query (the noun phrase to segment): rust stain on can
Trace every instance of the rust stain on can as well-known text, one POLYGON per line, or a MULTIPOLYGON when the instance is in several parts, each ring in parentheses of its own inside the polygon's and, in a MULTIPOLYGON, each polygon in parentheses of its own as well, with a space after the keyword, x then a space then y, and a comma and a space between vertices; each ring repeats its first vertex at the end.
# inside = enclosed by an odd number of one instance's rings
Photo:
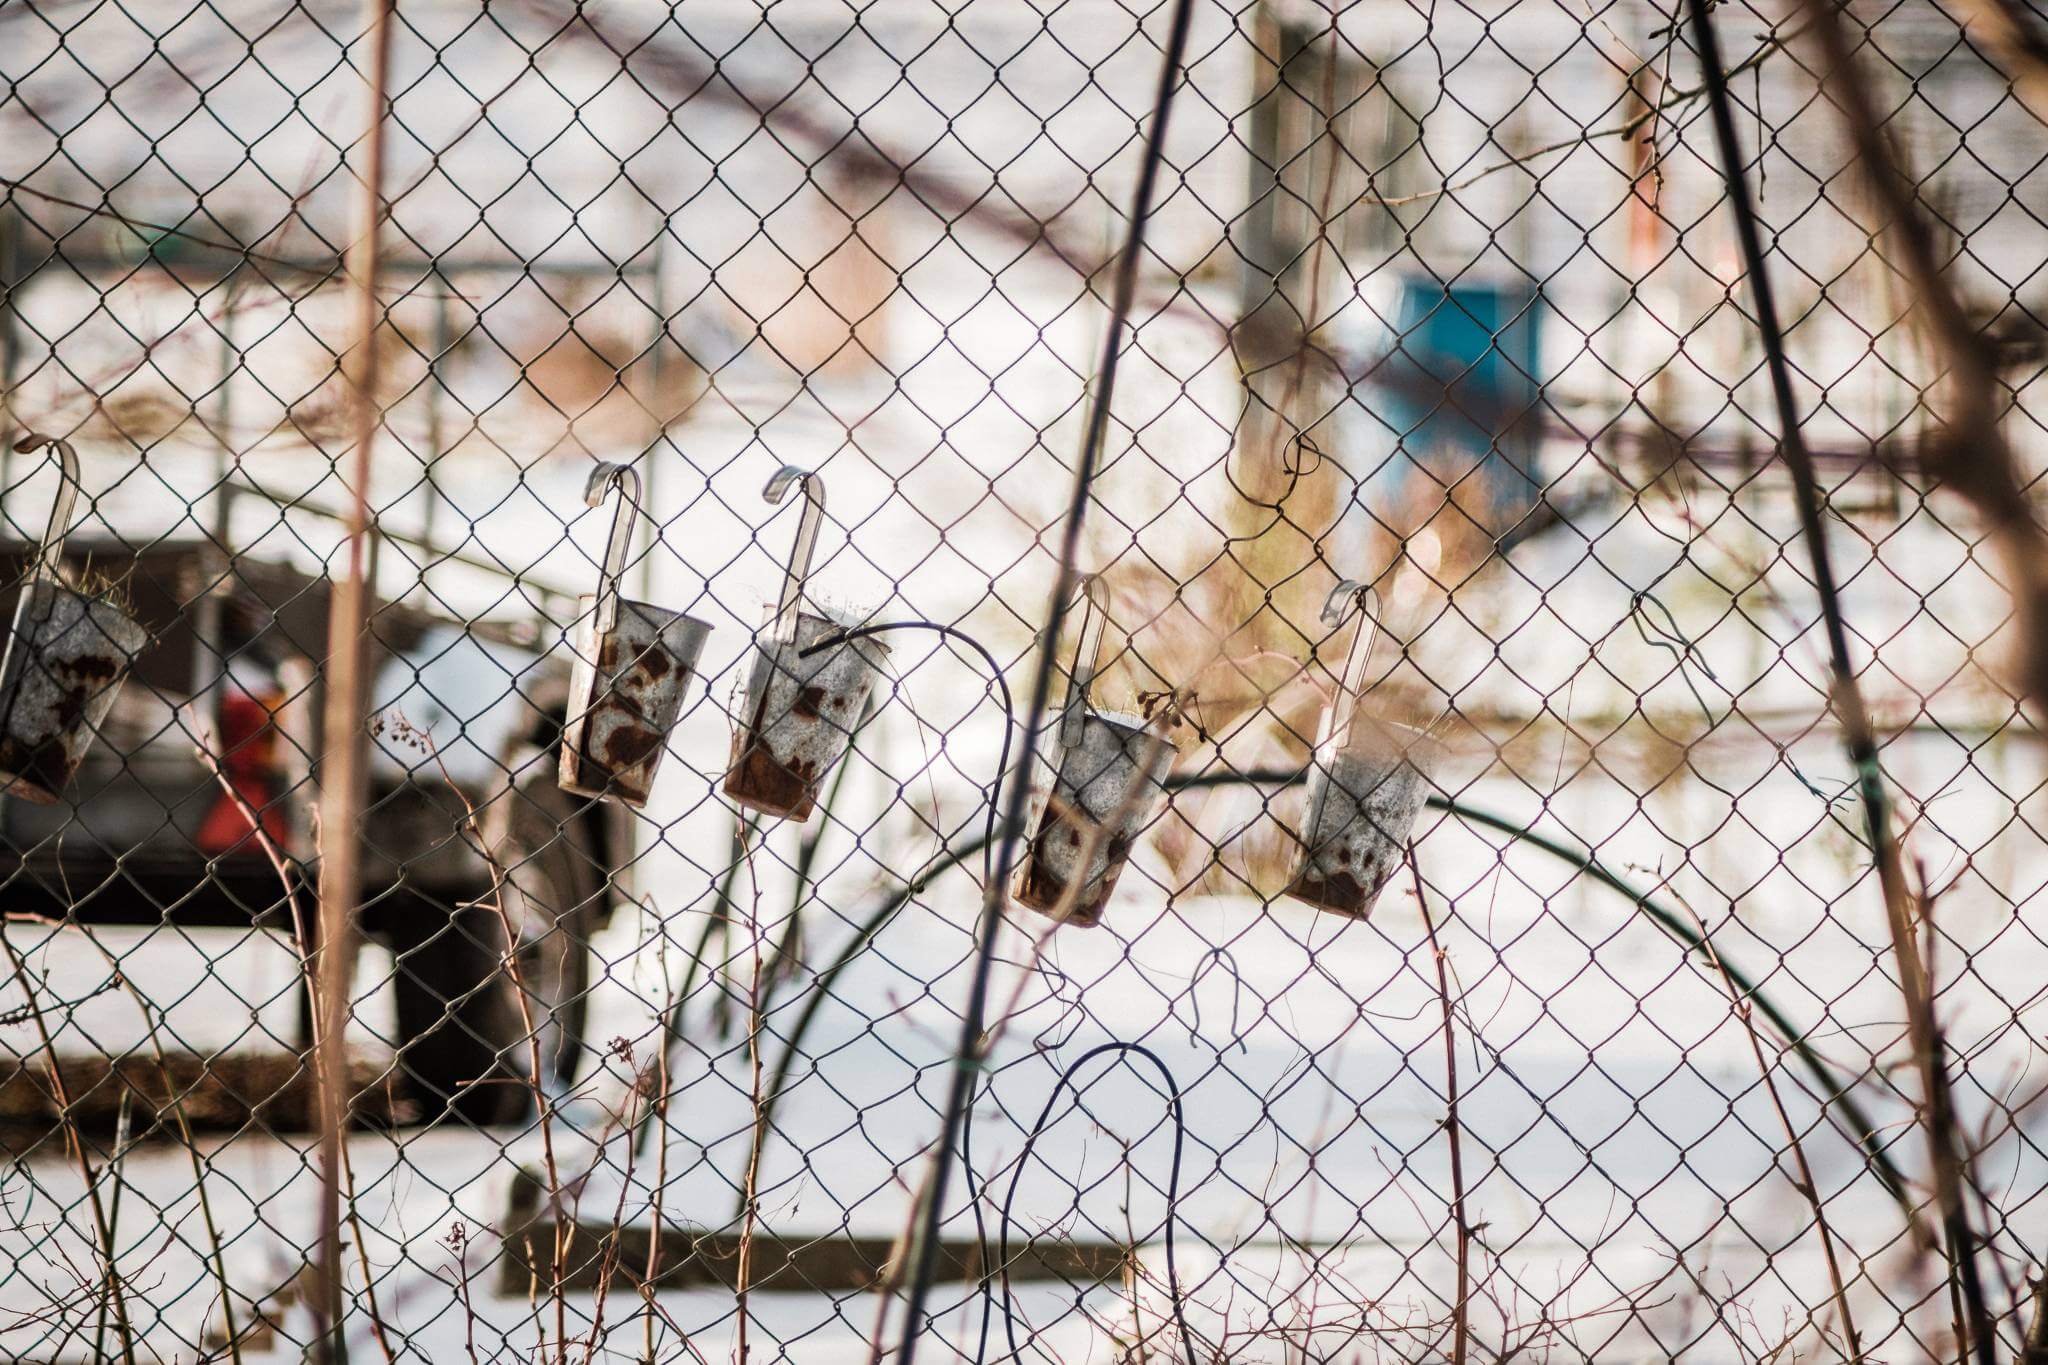
POLYGON ((573 672, 571 713, 564 728, 558 782, 564 789, 579 795, 614 798, 637 809, 649 798, 667 739, 681 713, 710 624, 645 602, 619 601, 614 628, 595 640, 595 598, 586 596, 579 601, 586 619, 573 672))
POLYGON ((803 658, 800 651, 850 628, 851 622, 811 612, 798 612, 794 642, 763 640, 757 643, 755 660, 738 713, 745 720, 733 739, 730 768, 722 789, 737 804, 772 816, 805 820, 814 812, 823 783, 847 751, 888 648, 872 636, 837 645, 803 658))
POLYGON ((110 710, 135 656, 148 644, 148 631, 113 603, 44 579, 24 586, 5 657, 0 663, 0 700, 0 791, 40 804, 54 804, 78 770, 110 710))
POLYGON ((1371 898, 1376 897, 1377 887, 1371 892, 1356 879, 1347 875, 1335 875, 1322 879, 1305 870, 1288 888, 1287 894, 1323 910, 1360 919, 1368 918, 1371 898))
POLYGON ((1139 833, 1164 797, 1163 777, 1179 753, 1171 741, 1155 738, 1140 718, 1086 713, 1079 742, 1070 749, 1060 743, 1058 725, 1047 731, 1045 759, 1055 768, 1052 789, 1039 798, 1036 823, 1013 887, 1016 902, 1044 915, 1058 914, 1072 889, 1064 921, 1083 927, 1098 926, 1139 833), (1155 745, 1151 763, 1140 766, 1155 745))
POLYGON ((1432 742, 1403 727, 1360 719, 1344 748, 1318 753, 1308 779, 1301 857, 1286 894, 1325 911, 1365 919, 1383 888, 1402 864, 1409 837, 1427 795, 1428 780, 1420 764, 1432 742))
POLYGON ((800 758, 785 766, 764 744, 749 742, 727 781, 726 791, 736 799, 756 809, 800 819, 809 818, 815 803, 817 774, 814 766, 800 758))
MULTIPOLYGON (((1052 815, 1032 842, 1015 888, 1016 902, 1048 916, 1058 912, 1069 884, 1055 868, 1077 862, 1085 836, 1067 819, 1052 815)), ((1128 858, 1131 845, 1128 838, 1116 837, 1103 841, 1106 852, 1102 868, 1085 893, 1077 896, 1064 921, 1082 927, 1097 927, 1128 858)))

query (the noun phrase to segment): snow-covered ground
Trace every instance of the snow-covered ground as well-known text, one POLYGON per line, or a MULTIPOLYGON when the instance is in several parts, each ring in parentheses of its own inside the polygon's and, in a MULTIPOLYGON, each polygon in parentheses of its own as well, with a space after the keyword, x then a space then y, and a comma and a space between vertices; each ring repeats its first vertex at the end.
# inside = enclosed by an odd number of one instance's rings
MULTIPOLYGON (((375 476, 383 516, 529 577, 549 594, 386 546, 379 590, 456 616, 568 623, 565 595, 590 590, 609 514, 582 504, 591 459, 637 459, 648 477, 635 591, 715 625, 653 800, 639 821, 631 911, 593 945, 603 965, 589 1034, 649 1058, 732 856, 733 813, 720 795, 734 694, 795 529, 761 485, 785 463, 822 469, 830 493, 812 590, 875 619, 957 623, 984 640, 1021 694, 1103 322, 1098 266, 1119 242, 1163 13, 1139 26, 1125 6, 595 5, 567 38, 536 7, 402 3, 391 176, 391 378, 375 476)), ((1337 27, 1361 63, 1345 129, 1380 193, 1426 196, 1380 206, 1346 178, 1322 339, 1357 370, 1382 350, 1403 280, 1542 284, 1538 457, 1568 524, 1436 581, 1392 562, 1393 454, 1375 389, 1361 384, 1317 430, 1330 463, 1295 507, 1320 539, 1315 581, 1282 590, 1283 653, 1337 659, 1349 636, 1314 626, 1312 608, 1335 577, 1381 578, 1390 631, 1371 664, 1387 705, 1445 716, 1438 795, 1598 856, 1602 866, 1710 933, 1734 970, 1760 982, 1918 1177, 1889 943, 1697 105, 1653 125, 1662 237, 1640 210, 1631 142, 1606 137, 1488 172, 1497 159, 1631 117, 1622 82, 1670 17, 1651 6, 1352 7, 1337 27), (1662 472, 1617 434, 1697 437, 1694 464, 1662 472)), ((1320 916, 1278 895, 1298 796, 1247 787, 1181 792, 1139 849, 1102 929, 1003 933, 992 999, 1017 1003, 973 1108, 972 1162, 990 1229, 1016 1172, 1015 1225, 1143 1246, 1135 1309, 1119 1288, 1018 1287, 1019 1329, 1059 1362, 1118 1360, 1112 1336, 1159 1323, 1171 1181, 1175 1278, 1192 1327, 1236 1359, 1428 1356, 1456 1284, 1444 1052, 1433 954, 1404 877, 1367 924, 1320 916), (1056 1081, 1091 1046, 1140 1042, 1182 1099, 1178 1169, 1162 1083, 1148 1061, 1095 1061, 1024 1150, 1056 1081)), ((1475 1329, 1561 1358, 1740 1360, 1800 1331, 1800 1356, 1828 1355, 1809 1320, 1832 1321, 1821 1247, 1772 1101, 1719 976, 1573 862, 1442 808, 1424 814, 1415 848, 1459 1005, 1453 1030, 1475 1329)), ((1808 105, 1801 68, 1765 63, 1752 94, 1778 120, 1761 179, 1805 403, 1840 482, 1829 529, 1910 857, 1939 890, 1944 1015, 1965 1128, 1982 1135, 1984 1259, 2001 1303, 2043 1260, 2039 739, 1996 686, 2011 641, 1995 567, 1951 499, 1839 471, 1912 413, 1926 360, 1838 202, 1842 145, 1808 105)), ((131 270, 137 243, 101 219, 17 192, 32 278, 12 294, 18 425, 76 433, 85 462, 85 527, 138 539, 211 530, 226 472, 313 507, 339 505, 336 357, 346 302, 277 263, 131 270)), ((361 93, 331 34, 354 31, 343 4, 250 7, 239 37, 207 6, 173 24, 86 5, 68 34, 1 10, 0 178, 314 262, 346 240, 351 188, 334 130, 352 126, 361 93)), ((1141 687, 1230 695, 1243 680, 1209 661, 1258 592, 1222 549, 1251 516, 1230 467, 1247 399, 1224 326, 1239 313, 1255 95, 1254 19, 1206 4, 1091 510, 1087 561, 1134 644, 1101 701, 1125 706, 1141 687)), ((850 962, 796 1057, 760 1172, 763 1223, 777 1232, 892 1236, 933 1142, 968 978, 978 890, 967 872, 940 877, 850 962)), ((892 687, 829 817, 801 901, 800 965, 770 1001, 764 1064, 788 1048, 815 974, 852 940, 887 885, 978 831, 1004 728, 978 661, 916 634, 892 639, 892 687)), ((378 1307, 413 1358, 532 1359, 555 1309, 501 1292, 494 1263, 514 1167, 541 1159, 538 1134, 363 1133, 349 1145, 378 1307)), ((308 1142, 256 1132, 204 1138, 206 1209, 188 1155, 157 1144, 124 1161, 118 1244, 143 1340, 178 1360, 218 1324, 203 1226, 217 1227, 236 1294, 281 1315, 268 1358, 295 1359, 311 1320, 287 1291, 312 1240, 316 1180, 308 1142)), ((800 833, 769 828, 742 870, 739 925, 714 945, 682 1012, 662 1151, 601 1142, 581 1213, 714 1228, 733 1219, 746 1165, 753 1077, 745 1042, 753 943, 778 941, 791 913, 800 833)), ((274 1049, 291 1032, 293 958, 272 938, 214 930, 98 931, 145 997, 98 991, 106 960, 74 931, 7 929, 50 995, 60 1051, 274 1049)), ((2043 254, 2031 127, 1928 13, 1884 19, 1878 39, 1909 55, 1899 134, 1924 165, 1941 164, 1970 247, 1956 275, 2018 305, 2043 254)), ((1850 1300, 1873 1360, 1935 1352, 1949 1306, 1814 1081, 1766 1032, 1773 1082, 1826 1200, 1850 1300)), ((53 1143, 0 1182, 0 1353, 28 1361, 89 1358, 91 1301, 36 1317, 94 1260, 75 1168, 53 1143)), ((873 1298, 766 1291, 748 1303, 753 1362, 866 1359, 873 1298)), ((316 567, 338 536, 332 520, 238 498, 227 535, 239 547, 316 567)), ((727 1360, 737 1339, 731 1293, 664 1291, 660 1356, 727 1360)), ((1182 771, 1270 765, 1295 752, 1258 716, 1185 741, 1182 771)), ((641 1359, 646 1307, 629 1289, 607 1299, 599 1359, 641 1359)), ((564 1163, 624 1104, 623 1062, 565 1119, 564 1163)), ((353 1042, 388 1051, 388 957, 371 949, 353 1042)), ((947 1289, 939 1333, 987 1359, 980 1302, 947 1289)), ((50 477, 14 467, 1 512, 34 531, 50 477)), ((1728 15, 1731 50, 1746 53, 1778 10, 1728 15)), ((968 1235, 971 1189, 953 1184, 949 1235, 968 1235)), ((349 1322, 353 1358, 377 1358, 366 1315, 349 1322)), ((1316 31, 1328 13, 1287 3, 1272 11, 1316 31)))

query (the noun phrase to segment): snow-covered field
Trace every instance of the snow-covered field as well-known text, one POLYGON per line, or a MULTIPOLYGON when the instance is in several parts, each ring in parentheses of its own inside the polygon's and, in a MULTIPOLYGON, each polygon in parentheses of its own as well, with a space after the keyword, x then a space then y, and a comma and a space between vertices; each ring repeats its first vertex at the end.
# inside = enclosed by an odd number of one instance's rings
MULTIPOLYGON (((1710 141, 1689 102, 1658 121, 1656 222, 1618 137, 1547 152, 1523 169, 1488 171, 1503 156, 1621 121, 1630 54, 1661 50, 1670 16, 1647 4, 1350 7, 1346 171, 1319 339, 1351 384, 1315 429, 1327 461, 1292 505, 1304 532, 1261 543, 1240 476, 1248 388, 1226 333, 1242 304, 1258 50, 1276 40, 1239 14, 1202 5, 1087 536, 1086 563, 1111 583, 1116 644, 1127 649, 1098 701, 1125 709, 1136 693, 1184 686, 1227 708, 1299 659, 1334 665, 1349 635, 1313 623, 1339 576, 1379 580, 1389 630, 1372 659, 1376 703, 1444 716, 1416 857, 1457 1003, 1455 1176, 1436 957, 1405 876, 1364 924, 1321 916, 1279 895, 1298 797, 1268 787, 1180 791, 1140 846, 1104 925, 1003 930, 991 999, 1008 1010, 969 1123, 973 1182, 951 1188, 947 1235, 992 1236, 1014 1175, 1017 1233, 1126 1241, 1142 1248, 1131 1287, 1018 1286, 1036 1359, 1133 1361, 1116 1340, 1171 1316, 1235 1361, 1436 1359, 1457 1290, 1456 1204, 1483 1357, 1751 1360, 1836 1330, 1824 1255, 1777 1107, 1805 1152, 1870 1360, 1946 1350, 1949 1312, 1936 1263, 1917 1250, 1838 1109, 1764 1031, 1769 1088, 1720 978, 1624 893, 1549 851, 1446 805, 1592 853, 1607 872, 1704 927, 1874 1120, 1891 1159, 1916 1183, 1924 1157, 1882 909, 1837 737, 1816 614, 1711 169, 1710 141), (1460 557, 1394 456, 1383 395, 1358 377, 1392 341, 1405 281, 1541 282, 1539 470, 1566 522, 1504 555, 1460 557), (1098 1058, 1037 1125, 1062 1073, 1095 1046, 1141 1043, 1155 1058, 1098 1058), (1288 629, 1238 633, 1267 586, 1288 629), (1680 470, 1657 464, 1666 435, 1697 444, 1680 470)), ((759 1052, 783 1062, 819 972, 853 941, 886 889, 978 833, 1005 723, 978 661, 918 634, 894 637, 885 701, 797 891, 799 831, 771 826, 744 861, 735 927, 689 969, 732 858, 734 814, 720 791, 733 700, 796 525, 761 485, 784 463, 823 471, 829 513, 814 594, 875 619, 958 624, 986 643, 1023 693, 1104 318, 1164 12, 977 1, 593 6, 558 40, 543 7, 406 3, 396 44, 387 429, 372 488, 386 525, 497 563, 424 568, 398 541, 383 550, 379 590, 454 620, 536 621, 544 643, 569 625, 568 598, 593 584, 610 514, 583 506, 591 459, 637 460, 649 487, 634 592, 714 624, 625 874, 642 907, 592 943, 601 965, 589 1036, 623 1041, 552 1132, 581 1218, 731 1229, 746 1171, 756 1085, 746 1035, 756 949, 799 924, 793 972, 773 973, 759 1052), (614 1121, 688 971, 661 1144, 634 1151, 614 1121)), ((237 498, 223 529, 244 550, 318 569, 336 544, 344 298, 275 259, 227 276, 48 195, 318 265, 347 237, 352 180, 335 140, 361 107, 345 4, 202 8, 177 21, 64 4, 68 29, 0 9, 0 176, 28 267, 8 407, 17 426, 73 434, 85 463, 83 529, 133 540, 212 532, 226 476, 276 493, 237 498)), ((1996 685, 2011 641, 1997 569, 1948 499, 1840 461, 1907 426, 1928 360, 1896 324, 1902 304, 1831 199, 1843 146, 1816 114, 1802 67, 1760 66, 1754 95, 1777 124, 1761 174, 1803 400, 1838 485, 1830 535, 1909 856, 1939 895, 1937 974, 1963 1126, 1980 1144, 1982 1263, 2003 1305, 2044 1263, 2040 739, 1996 685)), ((789 1063, 791 1083, 757 1173, 762 1225, 779 1235, 891 1237, 904 1226, 939 1120, 970 972, 977 874, 936 879, 848 963, 789 1063)), ((543 1160, 541 1134, 403 1130, 352 1139, 351 1359, 528 1360, 558 1344, 557 1306, 505 1289, 496 1271, 514 1170, 543 1160)), ((209 1217, 243 1323, 274 1318, 243 1359, 298 1359, 310 1311, 294 1286, 315 1233, 317 1174, 305 1135, 202 1135, 197 1197, 191 1153, 152 1142, 126 1154, 115 1238, 146 1356, 192 1361, 220 1322, 209 1217)), ((96 930, 148 1005, 103 989, 107 960, 77 930, 11 923, 63 1053, 274 1050, 292 1033, 296 962, 273 937, 218 930, 96 930)), ((2017 299, 2044 254, 2037 129, 1931 13, 1897 11, 1880 39, 1914 55, 1899 135, 1935 165, 1968 243, 1957 278, 2017 299)), ((0 1357, 94 1359, 94 1233, 76 1166, 54 1139, 0 1175, 0 1357)), ((597 1359, 728 1360, 738 1346, 730 1292, 569 1294, 560 1318, 597 1359)), ((865 1361, 874 1295, 765 1291, 746 1304, 751 1363, 865 1361)), ((1182 774, 1300 761, 1267 710, 1183 737, 1182 774)), ((1006 1325, 970 1288, 947 1286, 927 1359, 1007 1359, 1006 1325)), ((352 1044, 385 1059, 395 1032, 383 949, 366 949, 352 1044)), ((10 465, 0 515, 34 533, 51 476, 10 465)), ((12 1014, 0 1058, 35 1061, 38 1043, 12 1014)), ((1728 18, 1746 54, 1775 8, 1728 18)), ((477 735, 442 719, 434 740, 458 760, 477 735)), ((387 678, 380 698, 409 709, 414 680, 387 678)))

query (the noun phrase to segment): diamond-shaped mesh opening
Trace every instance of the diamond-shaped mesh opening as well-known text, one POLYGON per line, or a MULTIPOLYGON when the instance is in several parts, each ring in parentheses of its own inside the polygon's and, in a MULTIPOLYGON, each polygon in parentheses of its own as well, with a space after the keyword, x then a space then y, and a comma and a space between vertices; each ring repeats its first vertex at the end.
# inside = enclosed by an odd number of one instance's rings
POLYGON ((2039 711, 2048 687, 2048 548, 2039 513, 2044 66, 2037 20, 2020 6, 1169 3, 586 7, 63 2, 0 8, 0 572, 11 629, 0 669, 0 1354, 10 1359, 585 1361, 2036 1360, 2043 1346, 2039 711))

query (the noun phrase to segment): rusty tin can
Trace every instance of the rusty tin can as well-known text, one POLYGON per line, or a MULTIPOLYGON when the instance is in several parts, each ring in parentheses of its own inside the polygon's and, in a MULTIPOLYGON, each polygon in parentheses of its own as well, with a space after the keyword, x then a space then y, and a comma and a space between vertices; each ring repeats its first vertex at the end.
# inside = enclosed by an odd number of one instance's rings
POLYGON ((1063 915, 1064 922, 1090 928, 1098 924, 1137 838, 1166 795, 1163 780, 1178 755, 1177 747, 1139 717, 1088 711, 1080 719, 1077 738, 1069 743, 1063 726, 1049 735, 1041 760, 1054 771, 1050 788, 1037 799, 1033 831, 1012 889, 1017 902, 1044 915, 1063 915))
POLYGON ((802 651, 845 632, 852 623, 838 617, 805 611, 796 613, 794 639, 770 639, 760 642, 738 713, 744 723, 735 735, 724 792, 741 806, 773 816, 804 820, 812 815, 825 780, 847 752, 888 649, 871 637, 829 646, 805 657, 802 651))
POLYGON ((736 712, 741 726, 735 731, 724 793, 740 806, 772 816, 805 820, 814 812, 824 781, 847 752, 889 648, 871 637, 833 643, 854 624, 850 619, 802 607, 804 590, 825 508, 822 479, 812 471, 785 465, 769 482, 762 495, 771 504, 780 503, 792 487, 802 488, 804 508, 779 599, 757 644, 747 683, 736 712))
POLYGON ((1156 726, 1138 717, 1094 711, 1087 698, 1099 665, 1106 613, 1097 597, 1097 581, 1091 576, 1082 580, 1083 614, 1075 657, 1059 724, 1042 740, 1039 760, 1052 771, 1049 787, 1035 795, 1031 834, 1011 890, 1017 902, 1028 908, 1086 928, 1098 925, 1136 839, 1165 796, 1164 780, 1179 752, 1156 726))
POLYGON ((1419 732, 1404 726, 1353 718, 1347 747, 1319 750, 1307 779, 1307 800, 1298 866, 1286 893, 1320 909, 1360 919, 1367 917, 1380 891, 1402 865, 1410 835, 1424 805, 1429 785, 1422 752, 1434 745, 1419 732))
POLYGON ((557 782, 565 790, 581 796, 609 798, 639 809, 649 800, 661 757, 697 672, 699 658, 711 628, 707 622, 649 603, 622 599, 619 588, 637 514, 640 486, 637 473, 624 465, 600 464, 586 489, 586 503, 599 507, 608 491, 620 496, 597 593, 579 599, 581 625, 577 633, 569 708, 562 739, 557 782))
POLYGON ((1377 616, 1365 606, 1372 590, 1347 581, 1332 592, 1322 615, 1326 623, 1338 627, 1355 603, 1359 620, 1338 692, 1325 711, 1308 779, 1298 862, 1286 893, 1314 907, 1354 918, 1367 918, 1380 891, 1402 863, 1409 838, 1427 796, 1426 751, 1435 747, 1420 731, 1364 715, 1362 707, 1366 663, 1378 631, 1377 616))
POLYGON ((79 768, 112 707, 135 657, 148 644, 149 632, 113 601, 75 591, 59 580, 61 546, 79 486, 78 458, 67 441, 32 436, 15 447, 23 454, 47 445, 59 463, 60 488, 46 532, 21 590, 4 658, 0 658, 0 784, 0 791, 43 805, 56 803, 79 768))

